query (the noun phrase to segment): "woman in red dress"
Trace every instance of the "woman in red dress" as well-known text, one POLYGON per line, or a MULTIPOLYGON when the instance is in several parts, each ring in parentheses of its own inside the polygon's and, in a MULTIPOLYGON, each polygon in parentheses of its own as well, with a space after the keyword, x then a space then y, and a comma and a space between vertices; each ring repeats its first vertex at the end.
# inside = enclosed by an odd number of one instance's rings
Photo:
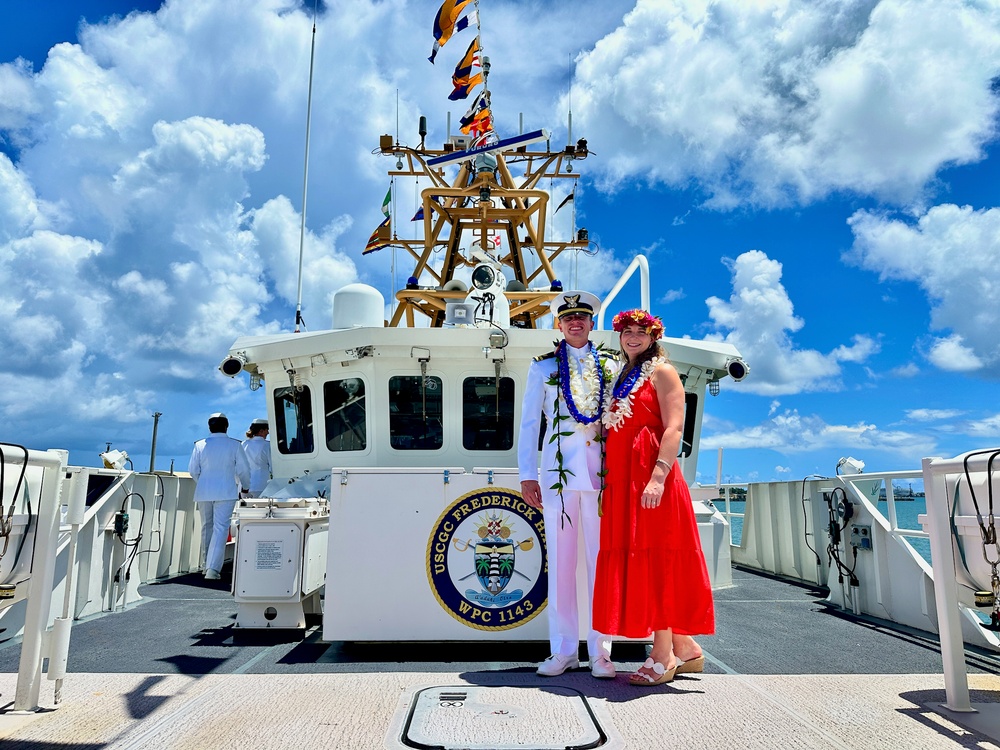
POLYGON ((689 490, 676 461, 684 422, 685 396, 683 384, 658 342, 664 331, 662 320, 640 309, 619 313, 612 322, 627 361, 606 394, 605 409, 607 482, 602 497, 603 511, 594 595, 594 628, 600 632, 634 638, 647 638, 652 632, 653 644, 648 660, 628 678, 631 684, 645 686, 670 682, 677 673, 703 672, 704 656, 691 635, 714 633, 714 611, 711 589, 689 490))

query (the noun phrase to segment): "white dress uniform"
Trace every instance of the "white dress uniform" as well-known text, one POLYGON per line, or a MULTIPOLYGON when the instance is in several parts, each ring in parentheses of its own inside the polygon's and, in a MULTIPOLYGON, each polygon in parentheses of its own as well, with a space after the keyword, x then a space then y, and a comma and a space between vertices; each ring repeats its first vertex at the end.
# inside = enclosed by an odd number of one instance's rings
POLYGON ((251 497, 259 497, 271 477, 272 467, 271 463, 270 442, 258 434, 244 441, 242 446, 250 467, 250 482, 248 488, 251 497))
POLYGON ((202 553, 205 557, 205 569, 218 573, 222 567, 232 514, 242 487, 250 485, 250 467, 240 441, 229 437, 224 433, 214 433, 205 439, 196 442, 189 464, 189 472, 196 481, 194 500, 198 507, 202 522, 202 553))
MULTIPOLYGON (((558 359, 555 355, 537 359, 530 364, 524 395, 518 446, 519 477, 521 481, 538 480, 541 488, 548 560, 548 617, 551 654, 577 658, 580 629, 576 579, 579 532, 582 528, 591 606, 600 536, 600 522, 597 505, 600 487, 601 445, 595 438, 600 428, 599 420, 588 425, 577 422, 572 416, 558 386, 547 383, 557 373, 558 359), (563 489, 561 502, 558 490, 549 489, 558 481, 557 443, 548 439, 553 434, 556 399, 560 399, 559 414, 569 418, 559 421, 558 430, 573 433, 560 438, 559 445, 563 458, 563 468, 571 472, 563 489), (539 477, 538 444, 542 412, 548 421, 541 454, 541 473, 539 477)), ((591 661, 603 654, 610 659, 611 638, 588 627, 588 650, 591 661)), ((567 345, 568 365, 582 371, 582 362, 592 357, 592 344, 577 350, 567 345)), ((602 356, 601 360, 613 377, 618 368, 617 362, 602 356)))

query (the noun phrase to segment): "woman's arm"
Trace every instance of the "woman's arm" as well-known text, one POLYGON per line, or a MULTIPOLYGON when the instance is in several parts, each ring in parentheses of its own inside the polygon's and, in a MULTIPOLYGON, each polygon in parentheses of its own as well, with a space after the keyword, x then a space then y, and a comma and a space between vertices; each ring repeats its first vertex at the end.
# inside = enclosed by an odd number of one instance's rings
POLYGON ((683 385, 674 367, 666 362, 657 366, 652 373, 651 381, 657 396, 664 432, 661 438, 659 452, 650 477, 642 496, 641 503, 643 508, 654 508, 658 506, 662 498, 666 479, 672 469, 678 453, 683 430, 685 395, 683 385))

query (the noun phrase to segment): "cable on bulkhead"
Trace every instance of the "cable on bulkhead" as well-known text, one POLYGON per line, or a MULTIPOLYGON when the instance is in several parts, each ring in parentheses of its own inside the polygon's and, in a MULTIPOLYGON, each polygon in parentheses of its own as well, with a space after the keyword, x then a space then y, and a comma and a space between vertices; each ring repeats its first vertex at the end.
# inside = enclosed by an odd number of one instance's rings
POLYGON ((831 494, 830 511, 830 542, 827 547, 828 563, 832 561, 836 565, 838 572, 838 583, 843 583, 846 575, 852 587, 857 587, 861 584, 855 575, 858 551, 856 547, 853 548, 853 565, 849 568, 840 558, 840 545, 841 535, 846 529, 851 516, 850 512, 844 513, 843 525, 838 525, 835 508, 837 504, 836 497, 839 492, 845 505, 850 506, 846 491, 841 487, 836 487, 831 494))
MULTIPOLYGON (((990 626, 983 626, 992 631, 1000 631, 1000 571, 1000 542, 998 542, 994 512, 993 481, 994 461, 1000 454, 1000 450, 990 449, 968 453, 963 460, 963 468, 981 532, 984 559, 991 568, 991 588, 993 603, 990 626), (987 464, 986 482, 988 490, 988 508, 987 519, 985 523, 976 495, 969 468, 969 461, 972 456, 990 454, 987 464), (991 544, 996 553, 994 558, 990 559, 990 548, 991 544)), ((958 496, 956 487, 956 505, 958 496)), ((963 565, 965 561, 963 553, 963 565)))
MULTIPOLYGON (((162 477, 156 475, 159 488, 158 495, 160 500, 154 502, 154 523, 156 527, 160 527, 160 521, 165 493, 162 477)), ((150 533, 156 535, 156 547, 140 550, 135 554, 146 554, 159 552, 162 547, 162 532, 160 528, 153 528, 150 533)))
POLYGON ((127 559, 115 574, 115 583, 121 583, 120 576, 121 570, 125 569, 125 580, 128 581, 130 577, 131 567, 139 551, 138 548, 142 538, 142 529, 144 522, 146 510, 145 500, 142 494, 135 492, 129 492, 123 499, 120 513, 115 522, 114 534, 126 548, 127 559), (142 506, 137 536, 131 540, 127 540, 128 520, 127 510, 129 499, 133 496, 138 497, 142 506), (127 553, 131 547, 131 554, 127 553))
POLYGON ((812 474, 803 478, 802 483, 801 501, 803 520, 803 530, 806 547, 814 554, 817 566, 821 565, 821 559, 817 551, 809 543, 809 534, 806 514, 805 509, 806 497, 805 493, 806 487, 806 482, 811 479, 824 479, 828 478, 817 474, 812 474))
MULTIPOLYGON (((25 479, 28 462, 28 449, 22 445, 6 443, 0 443, 0 445, 18 449, 23 452, 23 459, 19 476, 10 500, 10 507, 4 514, 5 500, 4 496, 6 485, 5 479, 6 471, 6 457, 0 450, 0 536, 3 540, 3 545, 0 551, 0 560, 6 555, 13 527, 13 517, 18 497, 25 479)), ((11 571, 16 568, 27 534, 27 526, 20 542, 11 571)), ((25 492, 28 514, 28 527, 31 523, 32 515, 30 499, 25 492)))

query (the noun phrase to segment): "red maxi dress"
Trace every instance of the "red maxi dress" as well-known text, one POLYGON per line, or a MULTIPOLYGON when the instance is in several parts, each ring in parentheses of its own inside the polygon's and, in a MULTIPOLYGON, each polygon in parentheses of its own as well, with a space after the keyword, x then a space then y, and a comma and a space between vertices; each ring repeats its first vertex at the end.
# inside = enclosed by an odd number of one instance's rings
POLYGON ((631 412, 617 428, 609 429, 606 439, 606 481, 594 594, 593 628, 602 633, 633 638, 647 638, 653 631, 671 628, 678 635, 714 634, 714 609, 711 588, 688 487, 676 461, 667 477, 662 502, 654 509, 641 508, 641 495, 651 476, 664 430, 656 394, 651 382, 646 379, 633 392, 631 412))

